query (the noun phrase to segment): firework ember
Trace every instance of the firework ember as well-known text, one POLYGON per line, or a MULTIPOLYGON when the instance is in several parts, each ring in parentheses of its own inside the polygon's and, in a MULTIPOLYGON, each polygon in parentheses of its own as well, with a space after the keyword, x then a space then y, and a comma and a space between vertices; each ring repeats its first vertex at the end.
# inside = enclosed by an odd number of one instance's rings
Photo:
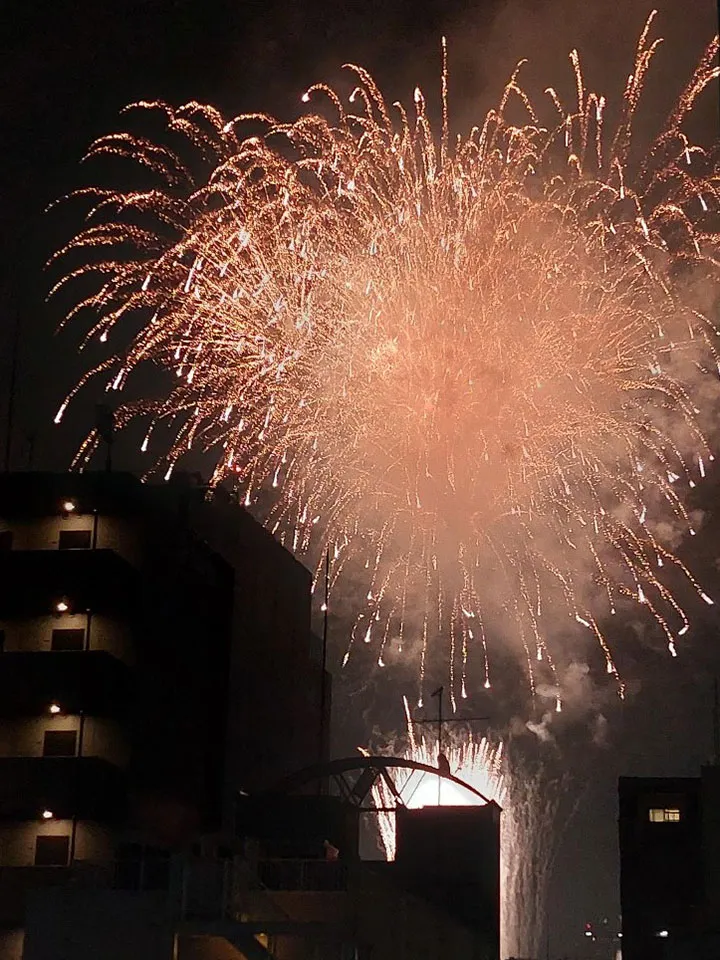
MULTIPOLYGON (((605 123, 605 99, 586 90, 577 55, 573 53, 577 101, 566 107, 554 91, 534 105, 513 75, 497 107, 465 136, 449 136, 446 72, 443 68, 443 120, 436 136, 419 89, 411 110, 387 103, 366 71, 351 66, 357 85, 348 102, 320 83, 301 98, 318 106, 291 124, 256 114, 227 121, 206 104, 135 103, 125 112, 162 120, 168 131, 160 143, 128 132, 102 137, 87 155, 124 157, 144 167, 153 184, 141 191, 79 190, 93 202, 85 228, 54 258, 67 265, 56 289, 85 289, 69 317, 87 309, 97 316, 87 339, 108 342, 109 359, 84 377, 58 412, 92 376, 121 392, 137 369, 155 365, 162 398, 126 402, 116 412, 120 428, 137 419, 146 426, 142 450, 158 442, 152 468, 166 475, 189 449, 211 452, 215 485, 232 474, 245 505, 263 507, 266 524, 299 554, 332 550, 332 581, 360 581, 364 598, 345 657, 356 642, 372 644, 381 667, 392 651, 418 652, 421 681, 434 651, 447 655, 454 704, 473 684, 491 686, 491 639, 519 644, 533 690, 539 671, 556 681, 559 655, 551 638, 558 628, 593 634, 622 696, 609 618, 620 604, 637 603, 654 618, 672 656, 688 624, 681 580, 710 603, 662 533, 668 527, 694 533, 685 495, 713 460, 703 421, 718 380, 716 333, 705 292, 716 279, 720 236, 716 231, 719 180, 713 158, 690 140, 684 128, 698 97, 717 77, 715 39, 650 149, 634 157, 633 120, 656 44, 648 20, 615 122, 605 123)), ((79 450, 77 464, 87 464, 100 440, 93 431, 79 450)))

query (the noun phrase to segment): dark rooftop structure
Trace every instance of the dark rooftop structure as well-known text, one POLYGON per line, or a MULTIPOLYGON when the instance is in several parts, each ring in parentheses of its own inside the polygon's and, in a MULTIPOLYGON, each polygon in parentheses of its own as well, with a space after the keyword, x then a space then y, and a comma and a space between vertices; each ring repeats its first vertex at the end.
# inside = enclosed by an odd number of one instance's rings
POLYGON ((623 960, 712 960, 720 955, 720 768, 708 765, 696 778, 619 778, 619 836, 621 879, 622 945, 623 960))

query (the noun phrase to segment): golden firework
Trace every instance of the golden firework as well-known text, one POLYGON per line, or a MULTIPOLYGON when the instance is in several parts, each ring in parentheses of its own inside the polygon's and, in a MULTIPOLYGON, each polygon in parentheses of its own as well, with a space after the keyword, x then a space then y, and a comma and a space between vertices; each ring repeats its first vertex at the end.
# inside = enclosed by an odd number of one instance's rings
MULTIPOLYGON (((650 38, 652 16, 643 31, 616 125, 606 129, 604 98, 586 90, 577 54, 573 53, 577 101, 568 107, 548 89, 549 123, 521 88, 516 70, 496 106, 467 135, 449 136, 444 66, 442 126, 436 138, 418 89, 411 110, 386 102, 366 70, 350 67, 358 83, 347 103, 328 86, 316 84, 302 98, 320 105, 290 124, 256 113, 227 121, 207 104, 134 103, 126 112, 161 116, 168 133, 161 143, 123 132, 95 141, 87 156, 117 155, 146 167, 153 184, 143 191, 80 190, 93 200, 85 227, 55 258, 69 265, 53 292, 89 274, 98 281, 68 315, 89 308, 98 316, 87 339, 123 343, 77 385, 57 414, 92 376, 120 392, 137 368, 155 364, 166 387, 161 398, 119 405, 119 426, 139 418, 147 424, 144 451, 159 423, 172 423, 172 439, 153 461, 168 475, 188 449, 213 451, 215 485, 232 473, 247 507, 270 489, 276 496, 264 519, 289 547, 301 553, 328 544, 333 553, 333 587, 344 577, 364 585, 346 661, 356 640, 374 644, 381 667, 391 651, 418 651, 421 687, 430 649, 447 649, 453 701, 468 692, 470 657, 480 666, 479 683, 490 686, 489 637, 519 638, 532 687, 540 660, 557 680, 552 636, 571 627, 594 633, 622 696, 607 620, 621 601, 639 603, 653 615, 672 655, 689 619, 667 584, 678 572, 710 604, 663 534, 672 523, 693 532, 685 495, 713 458, 702 420, 717 387, 716 332, 705 294, 718 269, 718 175, 714 159, 689 139, 684 126, 699 96, 717 77, 717 38, 713 40, 662 131, 640 158, 633 155, 633 120, 657 41, 650 38)), ((87 463, 99 441, 93 431, 78 452, 76 464, 87 463)))

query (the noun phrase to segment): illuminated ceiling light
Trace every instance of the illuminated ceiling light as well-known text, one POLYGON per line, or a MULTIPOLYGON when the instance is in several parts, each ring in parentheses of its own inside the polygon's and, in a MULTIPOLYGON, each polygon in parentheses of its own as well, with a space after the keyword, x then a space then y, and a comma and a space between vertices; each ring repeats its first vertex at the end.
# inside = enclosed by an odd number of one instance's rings
POLYGON ((49 706, 49 710, 50 714, 55 715, 61 713, 61 709, 60 705, 56 702, 52 702, 49 706))
POLYGON ((77 505, 75 501, 71 499, 65 499, 62 504, 62 508, 65 513, 72 513, 77 509, 77 505))
POLYGON ((661 930, 657 932, 656 936, 662 938, 666 938, 669 936, 669 932, 666 930, 661 930))
POLYGON ((50 810, 46 809, 44 810, 43 810, 41 815, 43 819, 48 820, 49 820, 53 818, 53 812, 50 810))
POLYGON ((55 609, 57 613, 66 613, 69 609, 69 604, 64 598, 55 604, 55 609))

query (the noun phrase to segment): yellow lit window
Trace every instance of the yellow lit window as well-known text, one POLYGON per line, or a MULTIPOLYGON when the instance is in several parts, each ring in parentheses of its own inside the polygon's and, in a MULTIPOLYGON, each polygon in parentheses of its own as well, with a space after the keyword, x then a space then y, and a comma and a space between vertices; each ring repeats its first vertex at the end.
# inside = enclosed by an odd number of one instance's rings
POLYGON ((656 823, 671 822, 679 822, 681 818, 680 811, 678 808, 649 808, 649 820, 656 823))

